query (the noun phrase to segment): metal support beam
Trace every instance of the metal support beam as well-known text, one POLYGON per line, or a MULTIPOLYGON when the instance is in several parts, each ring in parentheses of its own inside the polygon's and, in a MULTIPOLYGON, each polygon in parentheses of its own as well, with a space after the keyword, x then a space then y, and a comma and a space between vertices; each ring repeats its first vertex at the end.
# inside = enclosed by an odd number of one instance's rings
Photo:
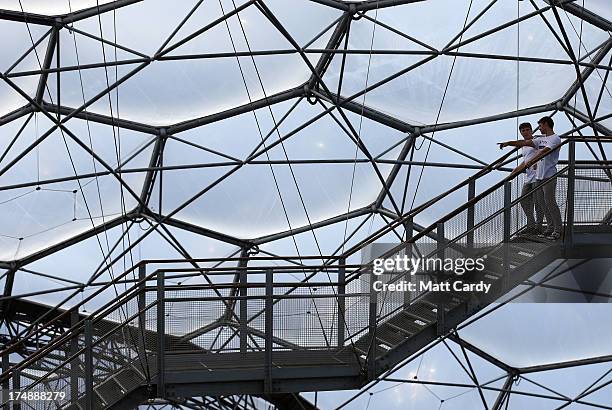
MULTIPOLYGON (((140 195, 141 204, 139 208, 139 212, 144 212, 146 207, 148 207, 153 191, 157 174, 163 172, 162 171, 152 170, 147 171, 140 195)), ((149 163, 149 168, 157 168, 162 166, 162 158, 163 152, 167 139, 166 129, 161 127, 160 133, 155 142, 149 163)), ((161 185, 160 188, 160 195, 162 195, 161 190, 161 185)))
POLYGON ((512 384, 514 377, 512 374, 509 374, 506 379, 501 391, 499 393, 494 404, 493 405, 492 410, 502 410, 505 403, 509 400, 510 392, 512 384))
POLYGON ((142 282, 140 286, 140 290, 137 297, 138 311, 140 312, 138 320, 140 335, 137 336, 139 340, 137 342, 138 349, 138 353, 141 359, 146 357, 147 353, 147 348, 146 341, 144 337, 146 330, 146 281, 144 281, 146 274, 146 264, 142 264, 138 266, 138 278, 139 282, 142 282))
POLYGON ((234 245, 240 247, 245 247, 249 248, 254 246, 254 242, 249 240, 237 238, 196 225, 190 224, 190 223, 173 218, 167 218, 157 213, 151 212, 150 209, 147 213, 140 215, 155 221, 164 219, 164 225, 170 226, 199 235, 234 245))
POLYGON ((10 10, 0 9, 0 20, 12 21, 31 24, 52 26, 56 25, 56 21, 54 17, 50 16, 32 13, 10 10))
MULTIPOLYGON (((437 257, 443 260, 445 259, 446 242, 445 235, 445 227, 443 222, 439 222, 436 227, 437 237, 437 257)), ((437 329, 437 335, 440 336, 444 335, 446 333, 445 308, 442 302, 441 298, 438 298, 436 309, 436 317, 437 321, 436 325, 437 329)), ((436 283, 440 283, 443 279, 442 275, 444 272, 440 271, 436 273, 436 283)))
MULTIPOLYGON (((2 382, 0 394, 0 403, 8 402, 9 399, 10 379, 7 378, 2 382)), ((4 353, 1 358, 2 369, 2 373, 6 373, 10 368, 9 355, 8 353, 4 353)))
POLYGON ((547 4, 552 5, 558 6, 577 17, 605 31, 612 31, 612 23, 604 17, 600 15, 596 14, 591 11, 587 9, 582 7, 574 2, 569 2, 566 0, 544 0, 547 4))
POLYGON ((385 8, 413 3, 421 2, 426 0, 367 0, 369 1, 356 2, 356 11, 368 11, 372 10, 385 8))
POLYGON ((24 266, 75 244, 85 240, 98 234, 127 222, 133 216, 132 212, 112 220, 108 221, 80 234, 30 255, 19 260, 15 261, 17 267, 24 266))
MULTIPOLYGON (((467 210, 467 223, 466 230, 468 231, 466 241, 467 239, 467 247, 473 247, 474 243, 474 234, 473 230, 475 222, 475 205, 471 204, 467 210)), ((468 184, 468 191, 467 200, 469 204, 475 198, 476 185, 476 180, 471 180, 468 184)))
MULTIPOLYGON (((338 48, 347 32, 351 21, 351 15, 346 11, 343 17, 336 26, 325 48, 334 50, 338 48)), ((314 69, 317 75, 312 74, 307 83, 307 89, 310 90, 317 88, 319 79, 323 77, 326 71, 334 57, 334 53, 323 53, 316 65, 314 69)))
POLYGON ((575 191, 575 159, 576 155, 575 142, 573 138, 569 143, 569 147, 568 158, 569 156, 567 187, 567 198, 566 219, 564 237, 564 241, 567 247, 571 248, 573 244, 574 224, 575 191))
POLYGON ((506 181, 503 186, 503 192, 504 196, 503 205, 503 257, 503 268, 504 274, 502 280, 502 285, 504 290, 508 289, 510 283, 509 279, 511 267, 510 266, 510 255, 509 246, 511 231, 511 216, 512 210, 511 206, 512 200, 512 185, 510 181, 506 181))
POLYGON ((93 366, 93 332, 91 320, 87 319, 84 325, 85 353, 85 406, 86 410, 94 410, 93 399, 94 399, 93 380, 93 375, 94 371, 93 366))
MULTIPOLYGON (((20 391, 21 389, 21 370, 17 369, 17 371, 16 369, 12 378, 13 383, 12 387, 13 391, 20 391)), ((21 410, 22 406, 21 405, 21 401, 17 400, 19 401, 14 401, 12 404, 12 410, 21 410)))
POLYGON ((344 345, 346 329, 346 324, 345 320, 346 308, 345 304, 346 300, 346 266, 346 259, 341 257, 338 261, 338 267, 337 304, 337 324, 338 330, 337 347, 343 347, 344 345))
POLYGON ((0 117, 0 126, 7 124, 13 121, 33 112, 32 106, 28 104, 28 105, 19 108, 4 115, 0 117))
MULTIPOLYGON (((411 240, 414 234, 414 224, 413 217, 409 216, 404 223, 405 235, 405 254, 408 258, 412 258, 413 248, 413 243, 411 240)), ((412 300, 412 293, 409 291, 403 291, 403 301, 405 306, 409 305, 412 300)), ((404 279, 409 282, 414 282, 418 276, 407 273, 404 279)))
POLYGON ((557 102, 546 104, 508 112, 500 114, 492 115, 474 119, 453 122, 434 125, 428 125, 421 127, 421 133, 430 133, 436 130, 436 132, 468 126, 475 125, 507 119, 536 114, 552 112, 557 110, 557 102))
POLYGON ((369 345, 366 358, 368 380, 371 380, 375 378, 377 373, 376 359, 377 347, 376 331, 378 311, 378 292, 375 291, 373 286, 375 278, 373 272, 369 272, 369 306, 368 329, 368 333, 369 345))
POLYGON ((61 19, 62 24, 68 24, 85 19, 111 11, 136 3, 143 1, 144 0, 115 0, 110 2, 98 5, 62 16, 61 19))
POLYGON ((581 121, 592 126, 595 130, 607 136, 612 135, 612 130, 606 127, 595 119, 596 120, 592 124, 588 116, 574 107, 568 104, 564 109, 564 111, 581 121))
MULTIPOLYGON (((364 117, 382 124, 402 132, 412 132, 415 130, 415 126, 390 115, 379 111, 371 107, 369 107, 353 100, 348 101, 343 101, 341 104, 342 108, 364 117)), ((316 95, 320 98, 331 103, 343 98, 334 93, 318 93, 317 91, 316 95)))
MULTIPOLYGON (((387 193, 391 194, 391 188, 401 169, 402 165, 403 164, 399 163, 394 165, 386 179, 385 182, 387 189, 382 188, 375 202, 375 207, 378 208, 383 204, 384 200, 387 196, 387 193)), ((398 158, 399 161, 404 161, 408 155, 410 151, 414 148, 414 144, 417 136, 413 134, 411 134, 406 141, 403 146, 398 158)))
POLYGON ((317 222, 290 230, 258 238, 251 240, 255 244, 261 244, 271 242, 301 233, 331 225, 337 223, 344 222, 349 219, 370 214, 373 212, 371 206, 367 206, 353 211, 317 222))
MULTIPOLYGON (((568 90, 561 99, 562 106, 567 105, 574 96, 581 88, 585 82, 596 69, 593 67, 586 67, 581 73, 580 78, 577 79, 568 90)), ((606 56, 612 48, 612 39, 609 39, 592 58, 592 64, 599 64, 606 56)))
MULTIPOLYGON (((108 116, 87 111, 80 111, 73 117, 101 124, 108 125, 130 130, 154 135, 158 135, 160 132, 160 127, 153 126, 129 120, 108 116)), ((72 107, 62 106, 46 102, 42 102, 42 107, 49 112, 58 112, 62 115, 69 115, 75 111, 76 109, 72 107)))
MULTIPOLYGON (((42 65, 42 69, 50 69, 52 61, 58 41, 59 33, 59 29, 54 27, 49 36, 45 56, 42 65)), ((45 90, 47 87, 47 82, 49 74, 48 72, 43 72, 40 76, 34 100, 38 103, 42 103, 44 95, 45 90)))
MULTIPOLYGON (((79 374, 81 373, 81 369, 84 363, 80 363, 80 360, 78 358, 73 360, 70 364, 70 399, 71 403, 77 403, 79 394, 79 374)), ((70 338, 70 345, 69 356, 75 356, 79 349, 78 342, 79 342, 77 337, 70 338)), ((75 327, 80 320, 78 311, 75 309, 70 312, 70 327, 75 327)))
POLYGON ((273 337, 274 332, 273 323, 273 305, 274 307, 273 294, 274 290, 273 285, 273 271, 267 268, 265 276, 265 354, 265 361, 264 366, 265 370, 264 375, 264 392, 268 393, 272 393, 272 369, 273 337))
POLYGON ((292 99, 299 97, 304 95, 304 88, 301 86, 269 96, 265 98, 248 103, 241 106, 229 109, 218 113, 212 114, 192 120, 181 122, 167 127, 167 134, 172 135, 208 124, 246 113, 292 99))
MULTIPOLYGON (((3 297, 11 296, 13 288, 15 276, 17 268, 13 263, 10 268, 6 273, 5 281, 4 286, 3 293, 3 297)), ((2 300, 4 301, 0 301, 0 318, 7 320, 11 301, 6 301, 2 300)))
POLYGON ((165 369, 165 291, 165 285, 164 272, 160 270, 157 274, 157 397, 162 398, 166 398, 165 369))

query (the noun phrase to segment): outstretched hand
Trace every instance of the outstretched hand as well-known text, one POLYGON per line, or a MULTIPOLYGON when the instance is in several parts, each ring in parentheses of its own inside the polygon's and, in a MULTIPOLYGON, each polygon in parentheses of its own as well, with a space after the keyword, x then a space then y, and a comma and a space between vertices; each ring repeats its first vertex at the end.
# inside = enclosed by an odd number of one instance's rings
POLYGON ((498 142, 500 143, 496 143, 498 144, 500 149, 502 149, 508 146, 509 145, 505 142, 498 142))

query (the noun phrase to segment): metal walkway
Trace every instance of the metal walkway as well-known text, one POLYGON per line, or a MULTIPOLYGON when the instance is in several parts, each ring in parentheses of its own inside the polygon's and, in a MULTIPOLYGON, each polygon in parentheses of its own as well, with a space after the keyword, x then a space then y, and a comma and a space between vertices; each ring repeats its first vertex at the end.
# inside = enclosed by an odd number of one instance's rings
MULTIPOLYGON (((180 398, 204 395, 255 394, 281 406, 315 408, 299 396, 286 393, 360 388, 501 297, 557 259, 609 257, 612 243, 610 163, 570 161, 560 165, 557 175, 557 195, 564 221, 564 238, 554 242, 523 234, 525 222, 520 206, 521 175, 512 175, 476 195, 476 181, 508 162, 508 154, 456 187, 410 212, 338 257, 302 257, 297 264, 294 258, 248 257, 220 260, 145 261, 116 277, 115 283, 130 283, 130 288, 90 315, 75 314, 77 307, 63 311, 59 310, 2 353, 26 351, 26 359, 13 365, 0 376, 2 384, 28 392, 60 391, 64 396, 55 400, 55 408, 69 409, 132 408, 149 398, 180 398), (376 292, 371 289, 371 263, 350 263, 366 245, 378 240, 398 226, 416 234, 382 256, 389 257, 400 254, 441 255, 487 257, 486 269, 476 274, 433 278, 439 283, 458 281, 492 285, 489 293, 442 292, 376 292), (427 227, 416 227, 412 221, 423 211, 443 205, 446 196, 467 188, 467 202, 427 227), (288 280, 296 275, 304 275, 304 281, 288 280), (279 260, 294 261, 279 266, 279 260)), ((35 409, 49 408, 48 402, 39 401, 28 404, 35 409)), ((52 312, 51 308, 33 305, 26 308, 52 312)), ((570 141, 570 159, 575 151, 574 142, 570 141)), ((103 295, 115 284, 111 283, 99 293, 103 295)), ((29 302, 18 301, 24 309, 29 302)))

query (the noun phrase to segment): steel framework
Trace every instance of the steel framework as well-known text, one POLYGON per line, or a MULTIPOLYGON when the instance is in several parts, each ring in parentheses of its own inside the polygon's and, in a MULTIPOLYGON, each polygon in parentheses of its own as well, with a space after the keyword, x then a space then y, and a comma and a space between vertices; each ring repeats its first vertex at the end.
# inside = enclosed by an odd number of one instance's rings
MULTIPOLYGON (((27 103, 0 116, 0 131, 18 123, 15 136, 2 132, 3 148, 0 159, 0 177, 11 174, 51 136, 60 133, 75 175, 21 180, 0 185, 0 191, 14 202, 24 190, 46 190, 65 183, 75 184, 74 198, 81 194, 90 224, 73 235, 60 237, 29 253, 0 261, 3 295, 0 299, 3 337, 8 347, 41 323, 37 320, 50 309, 58 311, 82 297, 82 293, 110 283, 102 278, 113 266, 134 258, 134 252, 148 237, 159 236, 197 271, 206 268, 175 233, 182 231, 233 246, 234 252, 218 263, 238 263, 243 269, 252 264, 258 252, 288 264, 302 265, 306 259, 294 239, 305 233, 312 233, 322 266, 349 256, 377 238, 376 233, 351 243, 366 223, 377 217, 384 222, 381 230, 403 241, 421 233, 439 241, 445 234, 428 229, 427 222, 406 218, 416 207, 407 205, 409 184, 416 182, 415 199, 420 181, 417 169, 434 168, 485 171, 492 165, 460 148, 435 139, 434 133, 542 113, 566 117, 573 127, 564 130, 564 136, 584 137, 593 160, 608 163, 605 145, 599 137, 612 135, 608 125, 612 112, 601 112, 612 97, 607 85, 612 59, 612 22, 572 0, 529 1, 532 11, 469 38, 468 29, 487 16, 498 1, 493 0, 477 13, 468 11, 465 23, 441 49, 377 19, 378 12, 387 8, 408 8, 428 0, 370 0, 364 1, 310 0, 320 6, 338 10, 338 17, 308 42, 300 45, 267 0, 248 0, 225 8, 220 0, 222 15, 180 39, 178 33, 206 3, 199 0, 153 54, 121 45, 103 30, 101 16, 113 16, 124 8, 139 8, 140 0, 117 0, 60 15, 35 14, 24 10, 0 10, 0 20, 24 24, 29 34, 29 47, 0 74, 0 81, 27 103), (468 59, 482 65, 494 60, 573 67, 575 82, 556 101, 487 116, 442 123, 413 123, 366 104, 367 95, 441 57, 468 59), (234 59, 239 68, 249 102, 203 116, 161 125, 139 122, 119 115, 119 90, 139 74, 164 61, 206 61, 234 59), (241 237, 185 220, 180 213, 251 165, 269 167, 287 222, 287 228, 253 237, 241 237), (369 165, 381 188, 373 202, 351 210, 349 197, 348 211, 312 220, 293 170, 294 166, 319 164, 369 165), (563 59, 520 55, 464 52, 461 48, 534 18, 544 23, 568 57, 563 59), (241 158, 182 137, 186 133, 251 112, 259 125, 263 112, 269 112, 273 124, 265 134, 260 127, 261 142, 241 158), (289 158, 284 144, 323 118, 335 123, 355 149, 355 158, 309 159, 289 158), (90 239, 97 240, 102 258, 97 269, 79 282, 37 271, 32 264, 90 239), (361 90, 348 95, 342 89, 348 56, 381 57, 418 55, 419 61, 369 84, 367 77, 361 90), (267 94, 259 72, 257 58, 282 55, 299 57, 310 78, 284 91, 267 94), (221 170, 218 177, 198 189, 171 209, 165 209, 164 176, 172 172, 188 172, 201 169, 221 170), (378 49, 373 45, 368 49, 350 48, 351 28, 357 20, 368 21, 375 30, 387 30, 422 47, 418 51, 378 49), (280 35, 289 49, 252 50, 240 15, 253 10, 280 35), (98 179, 110 178, 120 190, 120 213, 105 216, 100 196, 101 216, 92 215, 82 186, 94 181, 101 197, 98 179), (76 39, 77 65, 68 65, 61 59, 61 39, 80 36, 99 44, 105 61, 80 64, 76 39), (116 163, 106 160, 72 126, 77 120, 112 128, 116 163), (308 223, 296 227, 289 218, 275 172, 277 166, 288 168, 308 223), (176 50, 217 29, 226 30, 234 51, 177 55, 176 50), (405 135, 377 155, 363 141, 361 124, 364 118, 405 135), (168 142, 184 144, 204 154, 215 154, 216 161, 170 164, 163 161, 168 142), (577 50, 567 33, 574 28, 569 15, 609 36, 593 49, 587 49, 580 36, 577 50), (426 141, 463 158, 461 163, 413 160, 418 146, 426 141), (335 253, 324 256, 316 236, 326 228, 347 225, 355 220, 356 228, 339 234, 335 253), (24 273, 61 282, 61 287, 21 293, 15 291, 15 282, 24 273), (81 78, 82 106, 62 105, 62 77, 74 74, 81 78), (320 109, 320 113, 287 130, 284 123, 296 107, 306 101, 320 109), (122 130, 148 136, 147 142, 124 158, 119 154, 122 130), (81 75, 103 68, 106 77, 102 89, 87 99, 81 75), (287 238, 295 241, 295 254, 278 257, 264 246, 287 238), (22 131, 40 118, 51 125, 30 142, 22 131), (56 294, 70 295, 55 307, 40 306, 28 299, 56 294), (76 149, 94 162, 94 172, 81 172, 72 160, 76 149), (327 75, 334 59, 340 63, 338 90, 333 90, 327 75), (98 34, 78 28, 78 22, 99 19, 98 34), (255 86, 244 78, 245 61, 253 65, 256 75, 255 86), (602 83, 594 96, 584 84, 596 74, 602 83), (130 162, 141 153, 149 155, 146 166, 132 167, 130 162), (20 70, 20 63, 34 57, 39 68, 20 70), (276 118, 271 108, 287 103, 290 109, 276 118), (20 85, 24 79, 37 80, 32 93, 20 85), (127 181, 131 175, 141 175, 144 181, 137 187, 127 181), (112 244, 105 235, 113 229, 122 231, 112 244), (30 33, 33 26, 45 27, 39 39, 30 33), (398 184, 406 185, 401 197, 391 191, 398 184), (237 51, 237 38, 246 43, 246 50, 237 51), (270 154, 281 149, 284 160, 270 154), (126 54, 130 58, 117 59, 118 50, 126 54), (136 239, 130 236, 140 226, 142 230, 136 239), (326 38, 323 49, 312 46, 326 38), (397 149, 395 158, 387 155, 397 149), (579 97, 584 107, 576 106, 579 97)), ((400 365, 378 376, 352 399, 357 399, 382 382, 425 385, 437 383, 419 379, 409 380, 392 375, 439 344, 464 357, 453 356, 472 380, 472 384, 445 383, 478 390, 484 408, 504 409, 513 395, 531 395, 559 402, 561 408, 575 402, 596 407, 584 397, 607 385, 594 387, 573 398, 551 390, 549 396, 519 391, 513 385, 531 373, 611 361, 609 356, 517 369, 460 337, 461 325, 421 350, 411 353, 400 365), (467 352, 485 359, 505 372, 503 387, 491 387, 497 380, 482 382, 467 352), (485 400, 484 389, 498 394, 492 406, 485 400)), ((153 409, 179 405, 184 408, 264 408, 252 396, 191 397, 179 403, 169 402, 150 403, 153 409)), ((245 296, 246 277, 237 271, 220 320, 229 321, 235 313, 232 297, 245 296)), ((260 395, 277 407, 316 406, 299 396, 260 395)), ((48 331, 48 342, 72 325, 69 320, 48 331)), ((19 352, 24 359, 42 346, 24 344, 19 352)), ((18 363, 7 353, 3 357, 3 371, 18 363)), ((26 235, 7 235, 19 247, 26 235)), ((550 277, 538 283, 526 282, 530 287, 550 285, 550 277)), ((512 170, 508 157, 505 165, 495 169, 502 173, 512 170)), ((470 323, 496 310, 498 306, 472 319, 470 323)), ((127 285, 136 283, 135 278, 123 282, 127 285)), ((214 328, 201 328, 202 334, 214 328)))

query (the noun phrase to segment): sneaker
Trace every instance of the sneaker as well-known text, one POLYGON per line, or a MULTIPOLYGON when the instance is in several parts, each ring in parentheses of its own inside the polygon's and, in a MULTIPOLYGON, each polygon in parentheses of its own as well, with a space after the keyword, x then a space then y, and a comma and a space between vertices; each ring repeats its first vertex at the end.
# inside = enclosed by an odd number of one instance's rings
POLYGON ((554 231, 548 235, 546 235, 546 239, 553 240, 559 240, 561 236, 560 232, 554 231))
POLYGON ((530 225, 532 226, 528 226, 524 229, 520 233, 524 235, 537 235, 541 233, 542 231, 543 230, 539 227, 535 225, 530 225))
POLYGON ((551 230, 546 229, 546 230, 538 234, 538 237, 547 237, 553 234, 554 232, 555 231, 551 230))

